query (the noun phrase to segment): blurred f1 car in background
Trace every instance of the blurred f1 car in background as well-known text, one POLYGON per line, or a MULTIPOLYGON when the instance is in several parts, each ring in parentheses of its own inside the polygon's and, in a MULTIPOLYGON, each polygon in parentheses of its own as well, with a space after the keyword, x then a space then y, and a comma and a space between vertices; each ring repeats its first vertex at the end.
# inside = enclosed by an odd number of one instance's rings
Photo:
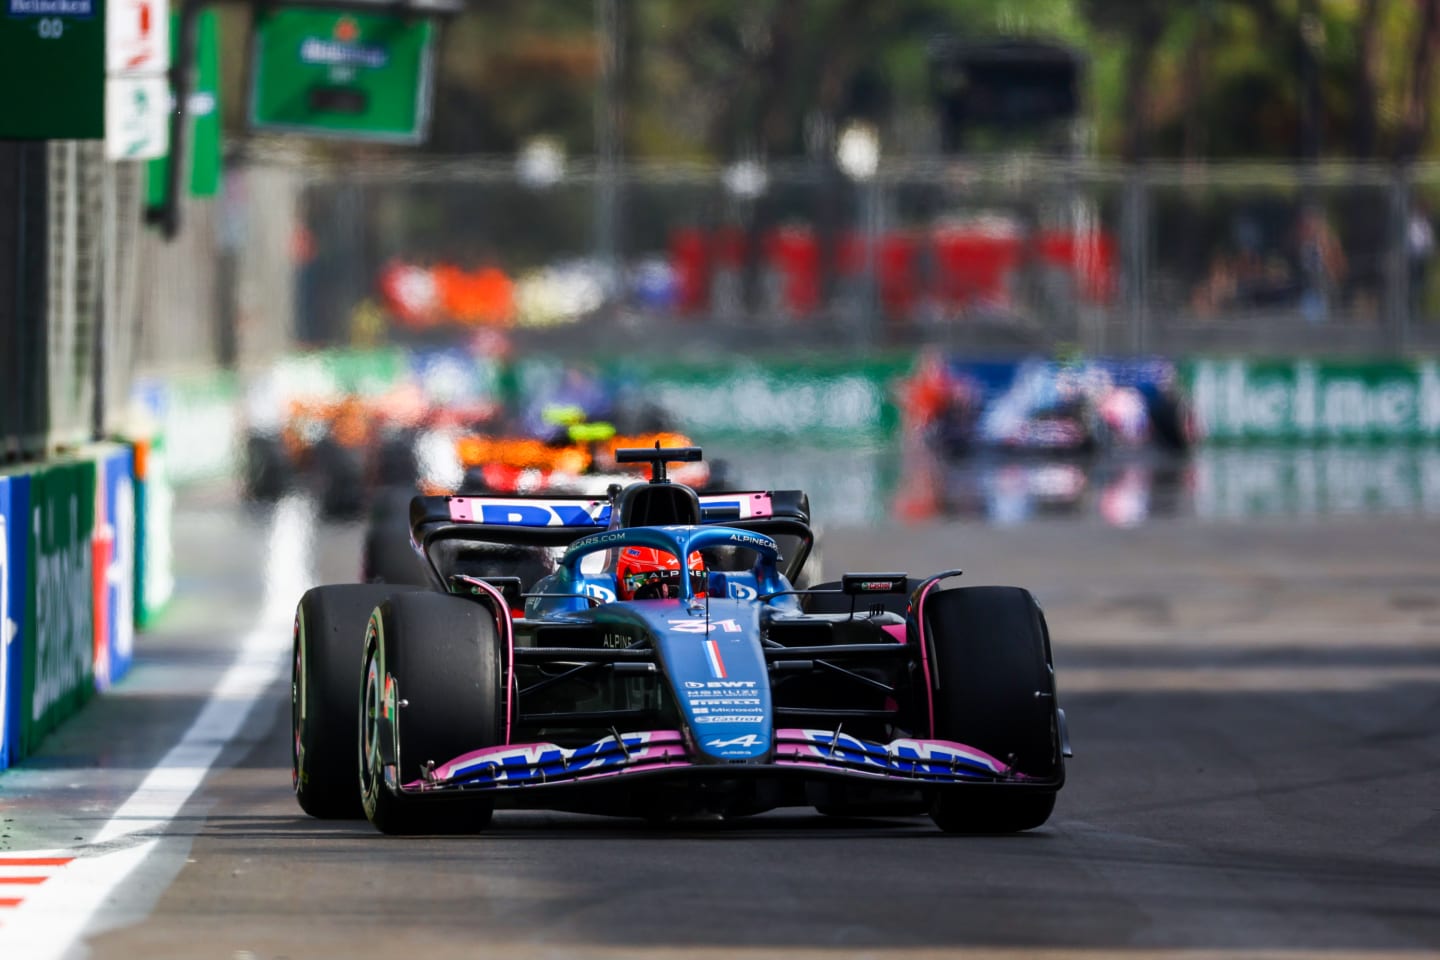
MULTIPOLYGON (((690 437, 674 430, 618 436, 613 423, 580 421, 568 425, 562 439, 543 440, 526 436, 469 435, 458 439, 455 450, 465 474, 459 492, 475 494, 544 493, 604 495, 611 484, 632 482, 640 473, 617 460, 616 451, 622 448, 690 446, 690 437)), ((684 463, 674 471, 674 480, 698 489, 716 488, 724 484, 723 464, 684 463)))
POLYGON ((1015 523, 1037 514, 1095 513, 1111 524, 1131 525, 1153 511, 1163 512, 1185 479, 1193 430, 1173 363, 1164 360, 986 361, 949 357, 934 351, 925 353, 897 391, 907 469, 897 496, 897 512, 913 521, 938 515, 982 517, 993 522, 1015 523))
MULTIPOLYGON (((529 495, 606 497, 611 488, 633 482, 643 474, 617 458, 618 450, 625 447, 689 446, 690 438, 682 433, 664 432, 616 437, 613 424, 576 422, 546 441, 529 436, 468 435, 455 440, 455 452, 464 476, 458 487, 447 489, 445 485, 422 481, 417 492, 414 484, 395 485, 376 493, 369 508, 360 561, 360 578, 365 581, 410 584, 425 583, 426 572, 412 549, 409 516, 411 498, 416 492, 432 495, 458 494, 476 496, 529 495)), ((729 476, 722 462, 697 461, 680 464, 672 478, 696 490, 720 490, 729 476)))
MULTIPOLYGON (((277 370, 253 384, 247 397, 242 468, 243 493, 251 500, 272 501, 294 489, 313 494, 324 518, 362 517, 369 506, 404 523, 405 509, 390 509, 416 492, 569 493, 603 494, 611 482, 628 482, 638 474, 614 463, 617 446, 687 445, 691 439, 677 431, 670 416, 631 384, 610 382, 581 366, 565 367, 504 398, 493 361, 458 350, 400 351, 388 378, 353 376, 343 385, 320 365, 277 370)), ((701 489, 721 482, 722 463, 685 464, 676 478, 701 489)))
POLYGON ((898 400, 906 433, 922 436, 936 453, 951 460, 984 455, 1049 459, 1114 455, 1149 449, 1171 454, 1183 453, 1190 447, 1191 431, 1173 363, 1159 360, 1061 362, 1045 360, 974 361, 928 352, 921 357, 913 374, 899 385, 898 400))
POLYGON ((467 406, 430 404, 412 390, 403 388, 375 397, 348 395, 335 398, 292 399, 286 415, 278 430, 250 430, 245 439, 243 470, 244 493, 251 499, 271 502, 295 487, 306 487, 316 496, 322 516, 329 518, 359 516, 367 504, 370 490, 395 486, 413 487, 420 479, 419 451, 423 436, 436 431, 472 430, 496 416, 496 406, 484 403, 467 406))
MULTIPOLYGON (((374 495, 368 516, 360 563, 361 580, 397 583, 422 583, 425 575, 410 545, 409 504, 415 492, 431 495, 562 495, 607 496, 611 486, 623 486, 643 476, 643 465, 627 464, 616 458, 621 448, 688 447, 692 438, 668 427, 670 418, 653 405, 607 404, 590 410, 580 404, 541 404, 531 416, 511 419, 508 434, 501 429, 462 434, 434 434, 421 444, 421 477, 418 483, 392 485, 374 495), (589 419, 592 411, 617 416, 618 423, 589 419), (617 433, 619 428, 646 432, 617 433)), ((723 461, 682 463, 675 468, 672 479, 698 490, 722 489, 730 479, 723 461)))
POLYGON ((797 490, 702 494, 667 478, 666 463, 698 460, 699 449, 617 450, 621 463, 649 462, 653 474, 605 497, 416 497, 411 506, 412 537, 429 576, 425 587, 351 583, 313 588, 301 598, 295 620, 292 692, 292 780, 301 809, 320 818, 364 817, 389 834, 473 832, 487 825, 495 808, 543 808, 663 820, 694 815, 733 817, 798 805, 837 815, 929 815, 945 832, 1006 833, 1039 827, 1052 813, 1069 753, 1064 714, 1058 705, 1047 621, 1029 592, 1016 587, 952 587, 955 569, 916 579, 901 573, 854 573, 805 589, 796 589, 814 545, 806 496, 797 490))
POLYGON ((350 353, 320 353, 287 358, 248 382, 243 409, 241 474, 243 492, 248 499, 269 502, 298 489, 314 496, 324 518, 359 516, 373 491, 395 485, 415 486, 419 479, 426 437, 471 432, 484 428, 504 415, 495 385, 494 359, 455 349, 416 351, 393 349, 350 353))

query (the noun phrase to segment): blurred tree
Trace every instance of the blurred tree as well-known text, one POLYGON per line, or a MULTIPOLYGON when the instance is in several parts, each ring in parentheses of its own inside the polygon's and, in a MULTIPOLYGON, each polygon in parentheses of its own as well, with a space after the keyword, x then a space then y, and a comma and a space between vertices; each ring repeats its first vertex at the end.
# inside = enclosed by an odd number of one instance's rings
POLYGON ((554 135, 569 152, 584 154, 592 151, 594 130, 593 97, 601 66, 591 3, 537 3, 530 0, 489 0, 446 25, 435 91, 434 125, 428 148, 436 152, 510 154, 535 135, 554 135))
MULTIPOLYGON (((829 156, 835 133, 847 119, 865 119, 878 127, 886 155, 927 152, 937 141, 926 49, 938 34, 974 42, 1013 36, 1070 44, 1084 53, 1087 141, 1099 155, 1130 157, 1296 157, 1310 142, 1320 155, 1403 159, 1436 154, 1436 57, 1440 47, 1440 0, 931 0, 626 0, 618 5, 623 48, 620 78, 622 140, 626 156, 721 161, 752 155, 773 159, 829 156)), ((437 70, 431 152, 509 155, 537 134, 554 137, 572 157, 592 154, 601 63, 594 3, 577 0, 485 0, 445 26, 437 70)), ((242 127, 244 95, 227 96, 226 122, 242 127)), ((229 59, 225 84, 233 91, 243 77, 239 58, 229 59)), ((246 26, 231 16, 225 30, 243 34, 246 26)))
POLYGON ((1123 83, 1092 86, 1101 125, 1100 152, 1130 157, 1292 157, 1310 155, 1405 159, 1434 151, 1433 105, 1436 82, 1434 62, 1440 37, 1440 0, 1201 0, 1185 5, 1152 0, 1084 0, 1083 7, 1098 46, 1125 49, 1123 83))
MULTIPOLYGON (((862 117, 884 127, 928 108, 926 46, 934 35, 948 33, 972 37, 1035 35, 1083 43, 1087 32, 1073 0, 910 0, 898 3, 845 0, 629 0, 621 5, 626 50, 622 76, 625 151, 631 155, 722 159, 751 154, 780 158, 828 152, 838 119, 862 117)), ((433 151, 507 153, 536 133, 558 137, 570 152, 584 155, 593 147, 593 100, 601 64, 592 3, 489 0, 447 26, 436 97, 433 151)))
POLYGON ((1409 160, 1417 156, 1426 145, 1433 128, 1435 74, 1434 63, 1440 39, 1440 0, 1417 0, 1420 7, 1420 23, 1413 35, 1413 52, 1409 82, 1406 92, 1405 108, 1401 121, 1395 153, 1398 159, 1409 160))

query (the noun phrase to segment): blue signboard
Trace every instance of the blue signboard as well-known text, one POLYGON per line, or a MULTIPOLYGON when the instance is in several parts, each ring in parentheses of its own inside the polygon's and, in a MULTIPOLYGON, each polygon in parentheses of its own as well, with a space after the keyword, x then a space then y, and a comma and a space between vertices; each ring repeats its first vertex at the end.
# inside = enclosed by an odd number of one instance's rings
POLYGON ((136 523, 132 449, 125 447, 102 453, 97 462, 97 507, 92 541, 94 545, 95 615, 95 678, 97 690, 102 690, 121 679, 128 670, 133 659, 136 523))
POLYGON ((21 654, 24 646, 21 640, 26 604, 26 563, 27 543, 25 519, 28 515, 28 476, 0 476, 0 770, 18 761, 22 715, 22 672, 21 654))
POLYGON ((93 19, 97 8, 92 0, 7 0, 7 14, 11 17, 72 17, 84 19, 93 19))

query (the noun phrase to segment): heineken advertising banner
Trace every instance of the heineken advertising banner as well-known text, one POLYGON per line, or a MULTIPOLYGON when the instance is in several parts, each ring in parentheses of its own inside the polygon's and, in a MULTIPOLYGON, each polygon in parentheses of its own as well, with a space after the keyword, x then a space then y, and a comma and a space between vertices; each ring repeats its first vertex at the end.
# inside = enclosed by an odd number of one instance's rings
POLYGON ((30 524, 27 563, 27 602, 22 652, 23 671, 22 702, 29 705, 22 718, 21 755, 29 754, 49 731, 78 710, 94 692, 92 592, 92 538, 95 508, 96 466, 90 460, 48 466, 30 478, 29 504, 30 524))
POLYGON ((1235 358, 1194 360, 1181 366, 1201 439, 1211 441, 1309 442, 1330 441, 1414 442, 1440 440, 1440 362, 1434 359, 1368 362, 1343 360, 1256 360, 1235 358))
MULTIPOLYGON (((614 374, 622 384, 629 380, 642 386, 647 398, 675 417, 680 428, 706 438, 843 438, 859 442, 874 442, 892 437, 899 421, 893 397, 894 384, 909 370, 912 360, 907 356, 869 361, 841 361, 736 363, 725 366, 707 365, 619 366, 614 374)), ((523 392, 526 377, 520 377, 523 392)))
POLYGON ((433 24, 427 20, 389 14, 268 6, 258 14, 254 25, 250 104, 251 123, 253 127, 335 137, 415 144, 424 139, 428 125, 431 92, 433 24))
POLYGON ((21 658, 26 596, 26 548, 28 540, 25 534, 28 497, 28 478, 22 475, 0 477, 0 770, 18 759, 20 751, 19 732, 21 728, 21 658))

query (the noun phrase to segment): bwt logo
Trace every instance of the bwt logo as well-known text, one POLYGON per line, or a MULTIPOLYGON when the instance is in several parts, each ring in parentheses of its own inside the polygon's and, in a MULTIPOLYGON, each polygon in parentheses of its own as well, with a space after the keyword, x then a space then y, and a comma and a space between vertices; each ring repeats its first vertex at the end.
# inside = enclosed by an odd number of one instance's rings
POLYGON ((592 583, 586 583, 581 586, 580 592, 587 596, 595 598, 605 603, 612 603, 617 600, 615 592, 603 586, 592 583))
POLYGON ((732 598, 742 600, 754 600, 758 598, 758 591, 752 587, 742 583, 728 582, 727 587, 728 594, 732 598))

